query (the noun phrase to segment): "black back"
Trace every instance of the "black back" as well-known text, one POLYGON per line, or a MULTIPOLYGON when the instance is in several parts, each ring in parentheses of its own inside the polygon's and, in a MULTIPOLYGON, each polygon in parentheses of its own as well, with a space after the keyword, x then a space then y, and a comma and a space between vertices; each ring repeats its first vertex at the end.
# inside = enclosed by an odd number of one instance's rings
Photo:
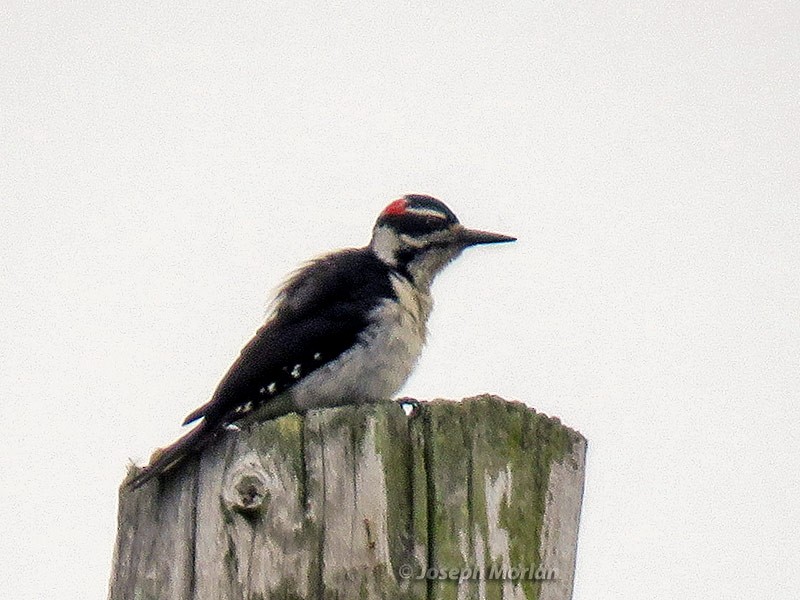
POLYGON ((313 371, 335 359, 354 344, 368 324, 366 315, 384 299, 395 297, 387 266, 368 248, 341 251, 319 258, 298 271, 287 283, 279 295, 274 314, 245 347, 219 385, 211 401, 188 416, 185 424, 202 417, 211 422, 230 422, 237 417, 236 408, 251 402, 256 406, 283 392, 313 371), (291 373, 299 365, 300 376, 291 373))

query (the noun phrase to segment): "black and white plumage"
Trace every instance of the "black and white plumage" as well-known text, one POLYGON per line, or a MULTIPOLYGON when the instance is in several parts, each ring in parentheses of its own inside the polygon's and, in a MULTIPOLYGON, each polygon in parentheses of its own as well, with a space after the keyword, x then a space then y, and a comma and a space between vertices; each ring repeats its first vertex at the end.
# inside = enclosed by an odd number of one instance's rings
POLYGON ((470 245, 514 241, 512 237, 464 228, 453 213, 442 202, 428 196, 408 195, 388 205, 376 222, 369 246, 335 252, 314 260, 296 272, 279 292, 270 316, 225 375, 210 401, 190 414, 183 424, 201 421, 191 432, 155 456, 151 464, 126 483, 134 488, 167 471, 214 439, 227 426, 248 419, 264 420, 294 411, 301 412, 314 408, 361 402, 372 402, 390 398, 403 386, 419 357, 426 338, 426 323, 433 304, 429 288, 436 274, 470 245))

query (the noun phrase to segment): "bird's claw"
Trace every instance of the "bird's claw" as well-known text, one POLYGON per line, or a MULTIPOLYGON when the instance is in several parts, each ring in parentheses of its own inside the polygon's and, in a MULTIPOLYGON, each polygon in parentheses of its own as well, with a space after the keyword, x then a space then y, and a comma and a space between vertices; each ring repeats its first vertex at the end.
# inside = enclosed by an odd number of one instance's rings
POLYGON ((409 397, 403 397, 395 400, 400 406, 404 411, 408 417, 415 417, 419 413, 421 406, 419 400, 409 397))

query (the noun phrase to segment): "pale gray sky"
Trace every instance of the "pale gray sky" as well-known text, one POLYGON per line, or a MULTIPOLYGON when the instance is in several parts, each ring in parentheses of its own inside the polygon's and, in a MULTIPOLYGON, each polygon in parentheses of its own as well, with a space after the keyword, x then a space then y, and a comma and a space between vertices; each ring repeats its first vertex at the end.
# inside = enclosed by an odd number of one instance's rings
POLYGON ((470 250, 438 280, 430 344, 405 393, 422 398, 460 397, 486 391, 522 400, 580 430, 591 440, 575 592, 576 599, 795 598, 800 587, 800 457, 798 428, 800 385, 800 150, 800 10, 797 3, 455 3, 448 9, 414 2, 321 8, 289 2, 180 3, 28 3, 6 0, 0 8, 0 274, 0 386, 6 427, 0 439, 0 572, 5 597, 20 600, 104 598, 116 525, 116 491, 129 458, 141 460, 179 435, 182 417, 204 401, 262 319, 269 293, 294 266, 321 251, 366 243, 373 221, 386 203, 404 192, 430 193, 447 202, 466 225, 517 234, 517 245, 470 250))

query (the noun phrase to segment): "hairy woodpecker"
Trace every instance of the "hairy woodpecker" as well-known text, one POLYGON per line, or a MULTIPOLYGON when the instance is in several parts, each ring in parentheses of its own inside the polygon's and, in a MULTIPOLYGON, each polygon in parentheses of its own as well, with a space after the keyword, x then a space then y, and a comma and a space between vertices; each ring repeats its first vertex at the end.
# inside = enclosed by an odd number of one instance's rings
POLYGON ((222 430, 235 423, 273 418, 287 413, 351 403, 380 401, 392 397, 406 381, 419 357, 426 338, 426 323, 432 307, 430 287, 435 276, 468 246, 515 241, 514 237, 464 228, 451 210, 442 202, 429 196, 409 194, 389 204, 378 217, 368 247, 343 250, 313 260, 290 277, 276 297, 269 317, 227 372, 209 402, 188 415, 183 425, 201 420, 194 430, 152 457, 151 464, 126 482, 134 488, 167 471, 212 441, 222 430))

